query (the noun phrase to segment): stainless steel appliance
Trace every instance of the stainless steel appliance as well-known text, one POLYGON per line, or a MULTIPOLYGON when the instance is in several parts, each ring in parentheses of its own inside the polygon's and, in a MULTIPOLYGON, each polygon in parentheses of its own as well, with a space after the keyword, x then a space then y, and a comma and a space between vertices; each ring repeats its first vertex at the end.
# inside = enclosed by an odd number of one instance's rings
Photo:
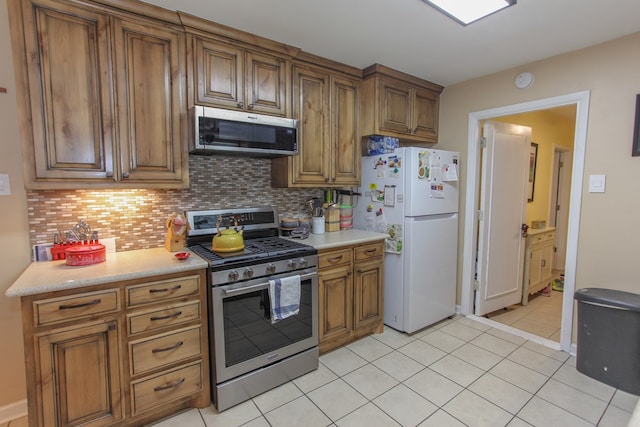
POLYGON ((294 119, 279 117, 201 106, 195 106, 193 111, 195 118, 195 143, 192 147, 191 153, 198 154, 213 154, 240 155, 258 157, 274 157, 297 154, 298 148, 298 122, 294 119))
POLYGON ((210 270, 209 314, 212 384, 212 398, 217 409, 221 411, 242 402, 318 367, 318 312, 317 251, 313 247, 278 237, 278 216, 276 208, 262 207, 224 210, 192 211, 186 213, 191 229, 186 243, 191 250, 209 262, 210 270), (270 313, 269 280, 294 276, 301 276, 300 309, 297 315, 272 323, 270 313), (230 252, 213 252, 212 239, 220 227, 232 227, 236 220, 244 235, 244 249, 230 252))

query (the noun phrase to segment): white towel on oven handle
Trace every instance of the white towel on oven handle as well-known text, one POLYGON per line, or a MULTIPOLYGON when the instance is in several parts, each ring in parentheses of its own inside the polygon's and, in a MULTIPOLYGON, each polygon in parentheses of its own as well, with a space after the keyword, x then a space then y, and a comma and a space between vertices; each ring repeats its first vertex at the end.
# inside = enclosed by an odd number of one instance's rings
POLYGON ((271 304, 271 322, 275 323, 288 317, 299 313, 300 299, 300 275, 288 277, 279 279, 269 280, 269 293, 271 304))

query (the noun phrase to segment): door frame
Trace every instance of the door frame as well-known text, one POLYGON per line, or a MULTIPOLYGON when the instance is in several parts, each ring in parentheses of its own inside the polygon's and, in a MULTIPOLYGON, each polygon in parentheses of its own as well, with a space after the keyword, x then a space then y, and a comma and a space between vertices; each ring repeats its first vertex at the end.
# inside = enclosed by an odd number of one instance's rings
POLYGON ((468 128, 467 172, 466 181, 465 210, 463 238, 463 260, 461 284, 461 314, 474 315, 474 283, 478 222, 476 218, 477 204, 480 187, 480 153, 481 121, 502 116, 529 112, 576 104, 576 117, 570 195, 564 292, 563 296, 560 347, 564 352, 575 353, 575 346, 572 346, 573 298, 575 283, 579 229, 586 145, 590 91, 584 91, 469 113, 468 128))
POLYGON ((573 150, 553 143, 553 178, 550 184, 549 217, 549 226, 556 226, 556 233, 554 263, 554 268, 558 268, 558 253, 562 252, 557 250, 560 248, 564 249, 562 266, 564 271, 566 252, 566 247, 568 219, 568 211, 569 205, 563 208, 562 213, 559 217, 556 208, 558 204, 558 195, 565 195, 568 190, 570 193, 570 187, 571 175, 567 171, 572 168, 572 159, 567 159, 573 152, 573 150), (558 164, 562 159, 564 163, 562 168, 558 168, 558 164), (555 218, 555 223, 551 220, 555 218), (557 244, 560 241, 562 245, 557 244))

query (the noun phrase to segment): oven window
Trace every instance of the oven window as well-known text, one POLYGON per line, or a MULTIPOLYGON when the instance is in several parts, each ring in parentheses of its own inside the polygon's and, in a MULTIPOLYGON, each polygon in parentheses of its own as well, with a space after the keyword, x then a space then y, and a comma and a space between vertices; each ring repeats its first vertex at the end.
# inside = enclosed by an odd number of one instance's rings
POLYGON ((293 343, 312 337, 312 297, 311 280, 301 281, 300 310, 298 314, 272 324, 270 317, 270 304, 269 293, 266 289, 223 299, 225 354, 226 368, 258 356, 272 353, 293 343))

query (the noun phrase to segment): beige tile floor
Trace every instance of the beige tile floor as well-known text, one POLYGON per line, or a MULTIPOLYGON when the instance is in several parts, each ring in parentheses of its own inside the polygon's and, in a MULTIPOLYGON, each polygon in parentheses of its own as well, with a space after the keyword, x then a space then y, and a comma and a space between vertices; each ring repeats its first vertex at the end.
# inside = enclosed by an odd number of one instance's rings
POLYGON ((487 317, 492 320, 538 336, 554 341, 559 342, 561 325, 563 292, 555 291, 551 291, 550 296, 546 297, 538 293, 530 296, 527 305, 517 304, 510 306, 505 310, 499 310, 488 314, 487 317))
MULTIPOLYGON (((319 369, 221 413, 217 413, 213 407, 189 410, 158 423, 154 427, 214 427, 360 426, 373 427, 396 426, 444 427, 451 426, 528 426, 551 427, 593 426, 612 427, 626 426, 639 397, 603 384, 577 372, 574 357, 463 317, 458 317, 438 324, 412 335, 403 334, 385 327, 384 333, 363 338, 347 346, 321 356, 319 369)), ((27 426, 23 418, 10 423, 10 427, 27 426)))

